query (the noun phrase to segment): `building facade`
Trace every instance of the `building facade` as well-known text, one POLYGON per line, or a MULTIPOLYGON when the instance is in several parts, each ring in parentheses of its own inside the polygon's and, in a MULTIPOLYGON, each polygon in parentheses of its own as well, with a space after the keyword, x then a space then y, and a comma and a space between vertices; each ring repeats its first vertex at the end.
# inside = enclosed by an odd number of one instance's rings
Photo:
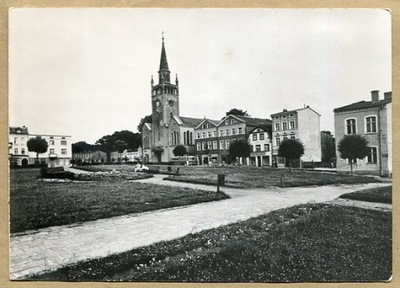
POLYGON ((156 163, 170 163, 174 157, 173 151, 176 146, 181 145, 185 146, 189 155, 195 153, 194 128, 203 120, 201 119, 180 116, 179 103, 179 82, 176 74, 175 83, 172 83, 167 59, 163 36, 160 63, 158 74, 158 83, 156 85, 152 76, 151 81, 152 122, 152 124, 143 125, 142 131, 143 155, 143 159, 145 163, 151 162, 156 163))
POLYGON ((271 133, 271 129, 265 128, 255 128, 249 133, 248 141, 252 148, 252 151, 248 160, 248 165, 260 167, 267 166, 272 166, 272 148, 271 133))
MULTIPOLYGON (((249 135, 256 128, 260 128, 266 130, 271 127, 271 121, 266 119, 255 118, 247 116, 228 115, 220 121, 205 119, 196 127, 195 132, 196 153, 197 163, 201 165, 214 164, 229 164, 235 159, 231 159, 229 149, 230 145, 235 141, 241 140, 248 141, 249 135)), ((249 164, 249 159, 239 159, 240 164, 249 164)))
POLYGON ((279 167, 284 167, 286 164, 284 159, 278 156, 279 147, 281 142, 286 139, 298 139, 304 144, 304 154, 300 159, 300 166, 302 162, 321 162, 321 145, 320 122, 320 114, 315 111, 308 106, 303 108, 289 111, 285 109, 281 112, 277 113, 271 115, 272 123, 272 149, 273 164, 279 167))
POLYGON ((72 149, 71 136, 63 135, 28 134, 28 127, 22 126, 24 127, 9 127, 9 134, 10 164, 14 166, 20 166, 24 167, 35 164, 37 153, 28 151, 27 143, 29 139, 39 136, 48 143, 48 147, 47 152, 38 154, 40 164, 46 164, 50 167, 63 166, 69 166, 72 158, 72 149))
MULTIPOLYGON (((366 138, 368 142, 369 151, 369 155, 363 159, 359 159, 355 160, 352 166, 355 173, 388 176, 392 176, 392 97, 391 92, 384 93, 384 99, 379 99, 379 91, 375 90, 371 92, 371 101, 362 101, 354 103, 334 109, 335 133, 338 144, 345 135, 359 134, 366 138)), ((337 161, 337 170, 340 172, 350 172, 350 164, 346 159, 342 159, 336 145, 337 161)))

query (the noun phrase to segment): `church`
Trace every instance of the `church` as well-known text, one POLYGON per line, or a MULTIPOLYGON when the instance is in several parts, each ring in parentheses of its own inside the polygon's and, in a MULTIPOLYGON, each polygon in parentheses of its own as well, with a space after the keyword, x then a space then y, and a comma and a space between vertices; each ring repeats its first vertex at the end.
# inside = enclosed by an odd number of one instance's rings
POLYGON ((171 73, 169 69, 164 41, 164 37, 162 37, 162 43, 160 64, 158 74, 158 84, 155 83, 152 75, 151 80, 151 93, 152 115, 152 123, 145 123, 142 129, 143 161, 146 163, 162 163, 171 162, 174 156, 173 151, 176 146, 181 145, 185 146, 189 155, 194 155, 195 151, 194 130, 204 119, 200 119, 180 116, 179 103, 179 83, 177 74, 174 83, 171 82, 171 73))

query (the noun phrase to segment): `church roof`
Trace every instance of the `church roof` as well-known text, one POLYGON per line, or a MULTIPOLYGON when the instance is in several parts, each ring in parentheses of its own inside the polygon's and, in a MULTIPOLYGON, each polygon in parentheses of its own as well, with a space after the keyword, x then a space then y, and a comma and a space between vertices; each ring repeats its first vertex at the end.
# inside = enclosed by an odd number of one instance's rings
POLYGON ((185 117, 179 116, 179 118, 183 124, 195 127, 203 121, 204 119, 195 118, 185 117))

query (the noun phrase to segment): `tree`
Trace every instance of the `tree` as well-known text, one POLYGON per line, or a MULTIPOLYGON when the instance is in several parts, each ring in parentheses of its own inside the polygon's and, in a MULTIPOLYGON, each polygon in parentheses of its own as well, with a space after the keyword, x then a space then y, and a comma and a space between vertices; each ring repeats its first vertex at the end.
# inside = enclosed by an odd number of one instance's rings
POLYGON ((88 151, 96 151, 96 147, 97 148, 95 145, 89 144, 84 141, 79 141, 77 142, 72 144, 72 152, 74 153, 78 153, 88 151))
POLYGON ((185 146, 181 145, 176 146, 173 150, 173 154, 176 156, 183 156, 187 154, 187 150, 185 146))
POLYGON ((127 149, 128 146, 126 142, 121 140, 117 140, 116 142, 115 140, 113 147, 115 151, 116 149, 119 153, 123 153, 124 150, 127 149))
POLYGON ((39 136, 34 137, 36 138, 32 138, 27 141, 27 143, 28 151, 35 152, 36 152, 36 163, 39 163, 39 154, 44 153, 46 152, 48 148, 48 144, 47 141, 39 136))
POLYGON ((369 152, 367 139, 360 135, 354 134, 352 135, 346 135, 342 138, 338 144, 338 150, 342 159, 348 159, 349 163, 350 163, 351 175, 353 175, 353 169, 352 164, 355 159, 362 159, 367 156, 369 152))
POLYGON ((122 150, 129 149, 134 150, 138 149, 141 145, 141 137, 140 133, 134 133, 130 131, 126 130, 125 130, 115 132, 111 135, 106 135, 101 138, 97 140, 95 144, 100 148, 97 149, 107 153, 107 158, 109 162, 110 160, 110 153, 113 151, 118 150, 115 146, 116 141, 122 141, 126 143, 128 145, 122 150))
POLYGON ((286 139, 284 140, 283 140, 279 147, 278 154, 279 157, 283 157, 287 159, 289 163, 289 167, 293 167, 293 160, 298 159, 304 154, 304 146, 302 142, 300 140, 296 139, 286 139))
POLYGON ((245 116, 249 116, 250 115, 246 112, 248 111, 244 111, 240 109, 234 108, 230 110, 231 111, 226 112, 226 116, 231 115, 245 116))
POLYGON ((152 123, 152 115, 148 115, 146 116, 140 120, 140 122, 137 127, 138 132, 141 133, 142 131, 143 125, 146 123, 152 123))
POLYGON ((229 149, 230 156, 233 158, 244 157, 249 157, 252 149, 250 144, 245 140, 241 139, 235 141, 230 144, 229 149))

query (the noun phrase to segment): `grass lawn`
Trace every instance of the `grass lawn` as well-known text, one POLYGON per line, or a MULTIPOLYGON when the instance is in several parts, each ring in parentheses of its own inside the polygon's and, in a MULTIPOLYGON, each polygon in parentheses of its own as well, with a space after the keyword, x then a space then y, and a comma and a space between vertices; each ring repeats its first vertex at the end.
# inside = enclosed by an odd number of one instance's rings
POLYGON ((213 193, 185 188, 173 188, 120 180, 114 178, 103 181, 99 181, 49 182, 38 181, 36 178, 40 175, 39 169, 11 169, 10 174, 10 227, 11 233, 33 229, 37 229, 51 226, 68 224, 128 214, 198 203, 226 199, 228 195, 221 193, 213 193))
POLYGON ((209 282, 230 281, 235 282, 250 281, 261 282, 344 281, 365 281, 388 280, 392 272, 392 230, 391 213, 350 207, 345 207, 322 204, 308 204, 275 211, 265 215, 242 222, 186 236, 172 241, 164 242, 99 259, 94 259, 31 278, 41 280, 82 281, 182 281, 209 282))
POLYGON ((204 167, 194 166, 181 166, 180 172, 180 176, 171 176, 168 180, 180 181, 207 184, 212 184, 216 185, 217 181, 217 174, 225 174, 226 186, 234 187, 255 188, 261 188, 271 186, 281 186, 281 179, 284 187, 304 186, 313 185, 346 184, 362 183, 379 182, 373 178, 358 175, 350 176, 352 175, 293 169, 294 170, 271 168, 265 167, 261 168, 245 166, 204 167))
POLYGON ((388 186, 386 187, 382 187, 359 191, 345 194, 340 196, 340 198, 356 200, 363 201, 381 203, 391 204, 392 202, 392 186, 388 186))

